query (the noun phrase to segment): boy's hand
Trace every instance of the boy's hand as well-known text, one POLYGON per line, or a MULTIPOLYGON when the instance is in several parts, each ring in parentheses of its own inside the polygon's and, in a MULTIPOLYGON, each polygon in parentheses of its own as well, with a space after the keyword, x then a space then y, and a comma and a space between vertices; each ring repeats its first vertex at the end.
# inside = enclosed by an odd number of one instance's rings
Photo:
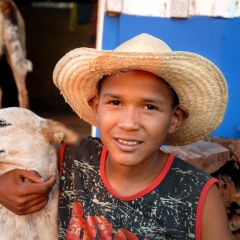
POLYGON ((35 171, 31 171, 15 169, 5 174, 0 177, 0 203, 11 211, 18 215, 23 215, 28 214, 39 211, 46 205, 48 201, 48 197, 51 190, 56 181, 56 177, 52 176, 46 181, 35 171), (25 178, 31 181, 24 181, 25 178))

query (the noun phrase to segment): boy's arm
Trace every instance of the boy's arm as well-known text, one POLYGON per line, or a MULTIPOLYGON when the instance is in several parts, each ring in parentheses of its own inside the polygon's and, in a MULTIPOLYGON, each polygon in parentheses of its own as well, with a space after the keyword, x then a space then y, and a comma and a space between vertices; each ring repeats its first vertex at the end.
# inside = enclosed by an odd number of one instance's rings
POLYGON ((201 240, 232 240, 234 239, 232 234, 229 228, 228 222, 227 215, 223 201, 219 191, 216 185, 213 185, 209 190, 206 197, 203 208, 202 219, 202 235, 201 240))
POLYGON ((56 181, 56 177, 54 176, 50 177, 46 182, 36 171, 31 171, 15 169, 1 176, 0 177, 0 204, 1 204, 16 214, 21 215, 29 214, 40 210, 47 204, 48 200, 48 196, 52 188, 56 181), (24 179, 25 178, 29 179, 30 181, 25 182, 24 179))

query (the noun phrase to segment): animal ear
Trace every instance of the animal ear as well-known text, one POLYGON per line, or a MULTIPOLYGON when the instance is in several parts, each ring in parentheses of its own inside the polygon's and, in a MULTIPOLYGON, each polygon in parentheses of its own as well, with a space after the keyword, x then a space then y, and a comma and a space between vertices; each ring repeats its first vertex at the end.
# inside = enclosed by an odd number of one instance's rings
POLYGON ((42 121, 41 122, 41 130, 42 134, 47 142, 52 143, 62 143, 64 139, 64 134, 60 131, 56 132, 52 131, 52 130, 49 123, 53 121, 49 120, 44 121, 46 120, 42 121))
POLYGON ((52 132, 53 136, 53 142, 58 143, 74 144, 78 144, 80 142, 80 138, 81 139, 79 134, 66 127, 65 125, 57 121, 50 120, 46 120, 48 121, 48 124, 52 132))
POLYGON ((53 133, 53 142, 56 143, 62 143, 64 140, 64 134, 61 132, 57 132, 59 133, 53 133))

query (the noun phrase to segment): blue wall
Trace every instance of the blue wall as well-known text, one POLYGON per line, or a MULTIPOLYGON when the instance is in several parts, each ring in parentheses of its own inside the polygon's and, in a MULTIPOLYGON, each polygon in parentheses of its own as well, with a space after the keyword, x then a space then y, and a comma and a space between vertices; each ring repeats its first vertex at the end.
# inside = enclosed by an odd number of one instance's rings
POLYGON ((102 48, 108 50, 114 49, 116 46, 132 37, 144 32, 155 36, 166 42, 173 50, 180 51, 188 51, 200 54, 215 63, 220 68, 228 82, 229 90, 229 101, 226 114, 223 122, 219 128, 211 135, 218 136, 236 138, 240 138, 240 131, 237 130, 240 125, 240 108, 239 104, 240 98, 240 18, 229 19, 204 17, 193 17, 186 19, 177 19, 153 17, 142 17, 122 14, 117 17, 112 17, 105 15, 104 23, 103 42, 102 48))

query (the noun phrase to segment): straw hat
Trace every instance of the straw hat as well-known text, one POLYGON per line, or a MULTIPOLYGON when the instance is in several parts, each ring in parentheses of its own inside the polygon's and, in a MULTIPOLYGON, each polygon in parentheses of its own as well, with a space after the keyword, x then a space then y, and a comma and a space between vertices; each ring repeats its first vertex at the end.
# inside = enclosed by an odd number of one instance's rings
POLYGON ((228 88, 224 77, 219 69, 209 60, 197 54, 186 52, 172 51, 168 45, 159 39, 147 34, 141 34, 127 41, 112 51, 99 50, 88 48, 78 48, 71 51, 61 58, 55 67, 53 74, 53 81, 60 90, 66 101, 81 118, 91 124, 97 127, 97 122, 91 108, 88 104, 89 99, 97 93, 97 85, 102 76, 107 75, 114 74, 121 71, 138 70, 142 70, 147 71, 159 76, 169 83, 178 95, 180 104, 189 110, 189 116, 179 130, 174 134, 168 136, 165 143, 171 145, 185 145, 200 140, 215 130, 222 122, 226 109, 228 98, 228 88))

